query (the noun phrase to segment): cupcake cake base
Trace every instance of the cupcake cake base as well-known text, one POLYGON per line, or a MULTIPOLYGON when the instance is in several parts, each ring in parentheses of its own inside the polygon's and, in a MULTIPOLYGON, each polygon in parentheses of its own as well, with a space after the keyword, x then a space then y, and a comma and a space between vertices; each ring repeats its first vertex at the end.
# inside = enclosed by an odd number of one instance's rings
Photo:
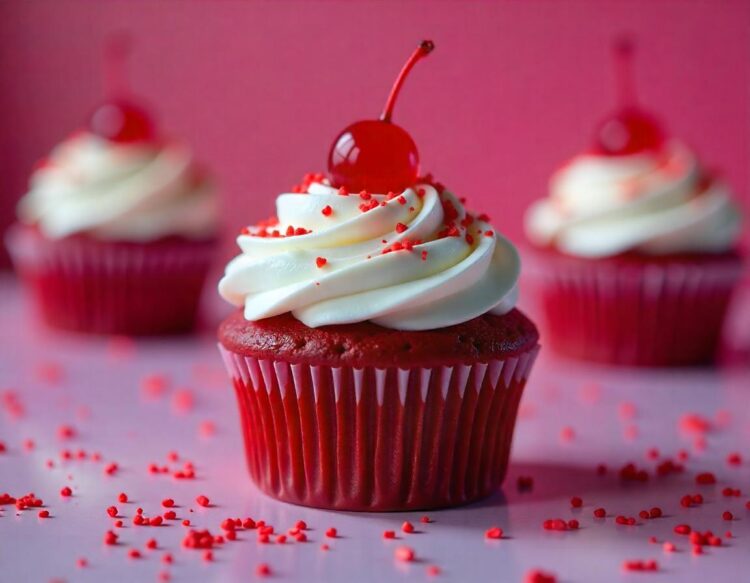
POLYGON ((251 478, 263 492, 284 501, 321 508, 363 511, 387 511, 438 508, 468 503, 489 495, 499 487, 506 472, 519 400, 539 348, 535 326, 516 309, 504 316, 485 315, 460 325, 433 331, 408 332, 386 329, 370 323, 309 329, 288 314, 250 323, 238 312, 223 322, 219 333, 221 353, 236 390, 251 478))
POLYGON ((554 350, 566 356, 605 363, 638 366, 673 366, 707 364, 713 361, 720 343, 723 324, 733 291, 742 274, 744 259, 737 253, 648 256, 634 253, 601 259, 576 258, 551 250, 533 249, 527 255, 527 273, 543 314, 543 332, 554 350))
POLYGON ((103 334, 142 335, 172 334, 188 332, 194 328, 201 294, 215 246, 215 240, 197 241, 174 237, 146 243, 103 241, 84 236, 75 236, 51 241, 31 227, 16 225, 8 231, 7 244, 17 271, 33 300, 42 319, 51 327, 73 331, 103 334))

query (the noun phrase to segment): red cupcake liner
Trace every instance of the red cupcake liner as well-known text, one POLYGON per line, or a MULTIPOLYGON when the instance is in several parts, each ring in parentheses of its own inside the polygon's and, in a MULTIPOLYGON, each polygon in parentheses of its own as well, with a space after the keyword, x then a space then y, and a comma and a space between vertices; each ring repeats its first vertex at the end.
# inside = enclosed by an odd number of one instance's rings
POLYGON ((743 261, 738 255, 730 253, 722 256, 659 258, 588 260, 535 252, 528 254, 526 274, 539 302, 542 313, 542 334, 553 350, 570 357, 614 364, 640 366, 677 366, 709 363, 714 359, 721 340, 722 328, 733 291, 742 275, 743 261))
POLYGON ((464 504, 489 495, 499 487, 506 472, 519 401, 539 347, 502 360, 466 365, 420 368, 328 367, 259 359, 232 352, 219 346, 238 398, 250 477, 264 493, 283 501, 321 508, 362 511, 390 511, 436 508, 464 504))
POLYGON ((182 333, 194 328, 201 294, 215 246, 215 241, 193 241, 174 238, 148 243, 110 242, 84 237, 71 237, 59 240, 49 240, 33 228, 15 224, 7 234, 7 245, 17 271, 30 294, 41 318, 52 327, 73 331, 106 334, 143 335, 182 333))

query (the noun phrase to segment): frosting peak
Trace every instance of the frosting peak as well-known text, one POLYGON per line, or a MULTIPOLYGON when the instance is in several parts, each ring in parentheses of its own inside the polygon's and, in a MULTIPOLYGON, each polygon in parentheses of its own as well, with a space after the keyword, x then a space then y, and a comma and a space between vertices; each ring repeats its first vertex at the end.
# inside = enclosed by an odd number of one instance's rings
POLYGON ((584 257, 604 257, 632 251, 654 254, 689 252, 722 252, 730 249, 739 238, 741 223, 739 210, 732 201, 728 188, 722 181, 704 172, 694 154, 681 143, 672 140, 659 151, 616 156, 585 154, 578 156, 554 174, 550 183, 550 196, 532 205, 526 215, 526 233, 532 242, 541 246, 553 246, 566 253, 584 257))
POLYGON ((303 185, 301 193, 284 193, 277 198, 278 223, 246 228, 237 240, 242 253, 228 264, 218 292, 228 301, 243 308, 246 319, 257 320, 289 312, 309 327, 370 321, 389 328, 409 330, 435 329, 467 321, 488 311, 504 314, 514 306, 520 265, 516 250, 506 239, 495 232, 484 216, 475 217, 467 212, 458 198, 429 184, 419 184, 400 193, 376 194, 349 194, 316 176, 303 185))

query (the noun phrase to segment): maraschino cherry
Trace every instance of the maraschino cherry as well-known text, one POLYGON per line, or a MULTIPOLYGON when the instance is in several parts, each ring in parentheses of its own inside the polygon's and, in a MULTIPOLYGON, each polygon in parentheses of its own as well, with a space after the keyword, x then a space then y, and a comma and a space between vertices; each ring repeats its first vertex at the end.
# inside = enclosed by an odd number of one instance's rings
POLYGON ((599 154, 616 156, 633 154, 650 151, 659 151, 665 140, 665 133, 656 119, 637 105, 632 72, 633 42, 629 37, 622 37, 613 44, 620 105, 619 109, 602 121, 596 129, 594 150, 599 154))
POLYGON ((333 185, 344 188, 351 192, 366 191, 378 193, 400 192, 416 182, 419 172, 419 156, 415 142, 406 131, 391 121, 396 100, 405 79, 415 64, 434 49, 434 42, 426 40, 421 42, 403 67, 391 91, 380 119, 358 121, 348 127, 336 138, 329 154, 328 165, 333 185))
POLYGON ((128 37, 121 35, 112 37, 106 44, 104 54, 106 100, 94 110, 89 121, 89 128, 92 133, 115 143, 130 143, 147 142, 153 140, 155 135, 154 123, 145 109, 131 98, 126 83, 125 64, 130 48, 130 41, 128 37))

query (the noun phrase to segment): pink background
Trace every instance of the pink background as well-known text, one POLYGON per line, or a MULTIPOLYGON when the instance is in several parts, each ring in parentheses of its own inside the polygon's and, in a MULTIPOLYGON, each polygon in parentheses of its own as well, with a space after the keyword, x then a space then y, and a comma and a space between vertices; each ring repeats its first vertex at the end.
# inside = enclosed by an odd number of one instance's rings
POLYGON ((322 169, 334 134, 354 120, 378 115, 398 68, 420 38, 433 38, 438 46, 434 54, 415 70, 399 101, 394 120, 410 131, 420 147, 424 168, 470 200, 471 207, 489 212, 498 228, 519 241, 523 210, 533 198, 543 196, 550 170, 587 144, 593 123, 612 106, 614 98, 608 46, 615 33, 634 31, 640 42, 637 70, 642 101, 666 118, 670 129, 698 149, 708 163, 723 170, 740 197, 748 201, 750 130, 750 3, 745 0, 664 1, 658 0, 444 2, 402 1, 113 1, 57 0, 0 2, 0 227, 12 220, 14 203, 23 192, 32 163, 81 122, 101 94, 100 46, 107 33, 124 28, 133 32, 137 43, 130 63, 132 86, 155 107, 165 131, 186 138, 216 173, 226 202, 227 255, 237 228, 272 213, 274 195, 289 187, 306 171, 322 169))

